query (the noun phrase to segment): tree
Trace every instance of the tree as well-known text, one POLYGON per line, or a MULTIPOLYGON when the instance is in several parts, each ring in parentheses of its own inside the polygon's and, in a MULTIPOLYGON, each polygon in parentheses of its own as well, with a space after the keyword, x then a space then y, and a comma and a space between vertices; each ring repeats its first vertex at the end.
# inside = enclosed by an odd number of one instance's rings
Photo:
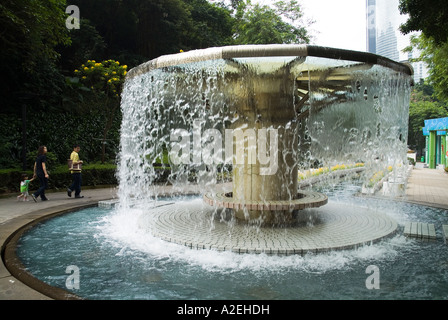
MULTIPOLYGON (((410 15, 408 19, 400 28, 402 33, 407 34, 416 31, 421 31, 421 34, 411 36, 411 44, 405 51, 410 51, 417 49, 420 53, 419 57, 412 59, 412 61, 421 61, 425 62, 429 70, 428 84, 434 88, 433 98, 442 101, 448 101, 448 6, 448 2, 444 0, 400 0, 399 8, 401 13, 410 15)), ((442 108, 441 113, 447 112, 440 103, 437 107, 442 108)))
POLYGON ((422 31, 425 35, 427 37, 433 38, 437 45, 447 42, 448 38, 448 1, 444 0, 400 0, 399 7, 401 14, 408 14, 409 16, 408 20, 400 27, 402 33, 408 34, 414 31, 422 31))
POLYGON ((3 0, 0 9, 0 19, 2 28, 0 41, 2 49, 0 53, 2 58, 2 66, 4 60, 13 57, 17 57, 21 70, 28 72, 33 72, 35 67, 43 60, 54 61, 59 57, 59 53, 54 49, 57 45, 62 44, 66 45, 70 43, 70 39, 65 24, 65 0, 40 1, 20 0, 3 0))
POLYGON ((179 52, 180 49, 185 48, 186 35, 194 28, 188 4, 182 0, 69 0, 70 4, 77 5, 80 9, 81 17, 88 20, 101 36, 107 45, 104 55, 97 59, 120 59, 127 62, 130 57, 137 63, 152 59, 164 54, 179 52))
MULTIPOLYGON (((93 1, 89 0, 67 0, 68 4, 79 6, 81 21, 79 30, 72 30, 71 34, 77 39, 87 40, 92 44, 104 42, 105 46, 98 48, 95 55, 85 58, 98 60, 113 59, 121 59, 128 54, 139 63, 147 59, 144 57, 138 57, 137 47, 138 29, 137 31, 139 3, 151 1, 152 0, 97 0, 93 1)), ((85 44, 80 47, 73 47, 74 51, 85 51, 85 44)), ((71 65, 71 70, 79 65, 71 65)))
POLYGON ((301 20, 303 15, 299 4, 294 0, 276 2, 271 6, 256 4, 252 4, 251 0, 247 0, 238 2, 235 17, 235 33, 234 37, 237 44, 270 44, 309 43, 310 39, 307 31, 301 20))
POLYGON ((415 146, 418 150, 422 150, 425 146, 425 139, 423 135, 424 120, 428 119, 432 119, 444 117, 448 117, 448 112, 442 108, 440 106, 437 102, 425 101, 410 103, 409 116, 408 145, 415 146))
POLYGON ((206 0, 183 0, 188 4, 191 15, 192 23, 192 30, 186 34, 187 38, 185 43, 188 47, 197 49, 204 48, 227 45, 233 44, 232 32, 234 20, 231 15, 231 10, 224 6, 211 3, 206 0))
POLYGON ((127 65, 120 65, 119 61, 110 59, 100 62, 93 60, 89 60, 74 71, 75 77, 69 79, 75 84, 80 84, 79 89, 83 91, 90 102, 87 106, 91 108, 93 106, 100 110, 104 116, 104 123, 102 141, 102 153, 101 160, 103 164, 105 160, 105 145, 107 141, 108 133, 111 128, 120 106, 120 96, 124 79, 127 73, 127 65))
POLYGON ((423 34, 411 37, 411 45, 405 50, 409 51, 416 49, 420 52, 420 56, 416 58, 412 59, 412 61, 421 61, 425 62, 429 70, 429 76, 428 81, 434 88, 436 97, 442 101, 448 101, 448 42, 437 45, 434 39, 423 34))
POLYGON ((74 68, 80 65, 84 62, 90 59, 102 60, 106 55, 107 44, 105 40, 89 20, 82 18, 80 20, 80 28, 70 30, 69 35, 71 39, 71 44, 68 46, 59 46, 58 49, 61 55, 58 65, 64 75, 71 75, 74 68))
POLYGON ((16 112, 24 102, 21 98, 28 97, 27 103, 32 103, 34 107, 55 105, 64 80, 59 76, 55 66, 60 53, 55 49, 60 45, 68 45, 71 41, 65 25, 66 16, 65 11, 65 0, 50 0, 46 1, 28 0, 3 0, 0 6, 0 71, 2 75, 2 83, 0 87, 0 100, 4 111, 16 112))
POLYGON ((445 106, 438 101, 434 96, 434 90, 430 84, 422 80, 422 81, 413 88, 409 111, 409 119, 408 142, 409 145, 414 147, 419 150, 422 150, 425 146, 425 139, 422 130, 424 126, 424 120, 444 117, 448 116, 448 111, 445 106))

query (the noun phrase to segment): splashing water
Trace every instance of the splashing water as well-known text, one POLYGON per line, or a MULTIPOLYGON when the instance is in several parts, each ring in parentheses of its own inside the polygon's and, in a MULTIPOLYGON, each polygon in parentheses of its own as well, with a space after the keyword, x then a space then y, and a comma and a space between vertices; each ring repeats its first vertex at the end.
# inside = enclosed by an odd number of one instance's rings
MULTIPOLYGON (((413 256, 422 250, 422 245, 398 235, 375 244, 367 245, 350 250, 290 256, 271 256, 264 254, 240 254, 210 250, 195 250, 159 239, 141 225, 142 217, 151 220, 150 209, 169 202, 203 205, 199 195, 233 185, 246 186, 249 180, 251 188, 233 188, 233 194, 242 201, 254 199, 264 202, 278 199, 291 200, 297 195, 299 171, 363 163, 364 171, 356 176, 358 180, 335 181, 322 179, 327 188, 319 189, 333 200, 348 206, 383 211, 401 224, 408 219, 409 211, 398 204, 373 200, 353 199, 352 194, 390 172, 397 179, 405 176, 407 167, 406 146, 410 83, 410 76, 385 66, 362 62, 306 56, 245 57, 241 56, 168 64, 168 58, 146 64, 127 78, 122 96, 122 113, 121 142, 117 175, 119 182, 119 206, 90 223, 99 255, 89 253, 85 268, 93 272, 83 294, 92 298, 117 298, 117 292, 123 291, 122 299, 271 299, 418 298, 447 297, 447 292, 436 284, 437 272, 428 270, 430 289, 415 290, 413 256), (278 133, 278 170, 273 174, 254 178, 252 174, 272 165, 272 140, 250 144, 264 132, 278 133), (373 264, 386 271, 382 280, 383 291, 373 292, 365 289, 366 268, 373 264), (227 146, 226 133, 228 129, 254 133, 245 136, 244 161, 239 167, 237 146, 227 146), (169 193, 197 195, 191 198, 165 198, 169 193), (105 266, 99 267, 97 261, 106 260, 105 266)), ((424 251, 432 261, 438 248, 424 251)), ((446 274, 440 283, 448 283, 446 274)), ((256 233, 260 230, 253 228, 249 231, 256 233)))
MULTIPOLYGON (((122 97, 122 109, 121 148, 118 173, 119 185, 119 197, 124 210, 129 207, 129 199, 141 200, 159 196, 160 188, 154 185, 158 182, 180 188, 195 186, 195 193, 203 194, 212 190, 223 179, 233 179, 233 183, 247 179, 235 163, 236 154, 231 154, 229 162, 225 141, 226 129, 239 127, 247 130, 271 127, 279 131, 280 170, 274 174, 252 183, 253 192, 262 195, 260 200, 272 200, 263 195, 276 192, 266 188, 273 184, 280 194, 274 198, 294 199, 297 182, 297 170, 362 163, 366 169, 362 178, 367 185, 375 174, 391 171, 398 176, 404 176, 407 168, 406 145, 410 83, 410 77, 383 66, 313 57, 272 57, 268 58, 237 58, 195 62, 155 69, 126 80, 122 97), (183 133, 187 137, 175 136, 174 132, 183 133), (205 163, 210 157, 216 161, 205 163), (216 133, 211 139, 207 133, 216 133)), ((247 187, 234 190, 234 194, 247 199, 247 187)))
MULTIPOLYGON (((129 216, 109 209, 92 208, 51 219, 29 231, 21 240, 17 253, 28 270, 41 280, 58 287, 65 288, 65 269, 67 265, 79 266, 81 276, 80 289, 75 294, 92 299, 299 299, 446 299, 448 279, 446 272, 447 250, 439 234, 438 241, 425 242, 408 239, 399 234, 375 244, 362 246, 356 249, 315 254, 284 256, 273 256, 262 254, 240 254, 210 250, 196 250, 162 241, 139 228, 138 219, 146 212, 140 208, 134 208, 129 216), (368 290, 365 284, 367 277, 366 270, 369 265, 379 266, 380 274, 380 290, 368 290)), ((330 185, 326 191, 332 200, 351 205, 359 201, 359 206, 377 207, 394 216, 400 223, 416 219, 440 225, 444 218, 443 210, 390 201, 352 198, 349 186, 352 182, 346 181, 335 188, 330 185)), ((192 199, 176 199, 180 201, 199 201, 193 197, 192 199)))

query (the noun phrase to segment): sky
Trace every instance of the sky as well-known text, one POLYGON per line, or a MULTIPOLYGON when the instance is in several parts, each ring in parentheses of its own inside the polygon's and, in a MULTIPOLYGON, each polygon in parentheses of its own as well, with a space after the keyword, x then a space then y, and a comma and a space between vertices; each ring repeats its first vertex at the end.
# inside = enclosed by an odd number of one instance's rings
MULTIPOLYGON (((360 51, 366 51, 366 0, 298 0, 299 5, 301 5, 304 15, 303 19, 306 21, 311 20, 315 21, 306 29, 314 36, 310 44, 360 51)), ((253 4, 257 2, 261 4, 268 5, 277 1, 275 0, 253 0, 253 4)))
POLYGON ((314 37, 310 44, 360 51, 366 51, 366 4, 365 0, 299 0, 299 4, 301 4, 303 9, 305 19, 311 19, 316 22, 307 28, 314 37))
MULTIPOLYGON (((360 51, 366 51, 366 0, 297 0, 299 4, 303 9, 305 21, 310 20, 315 21, 307 29, 313 38, 310 44, 360 51)), ((252 3, 259 3, 263 5, 271 5, 278 0, 252 0, 252 3)), ((223 1, 229 5, 230 0, 223 1)), ((208 0, 212 2, 215 0, 208 0)))

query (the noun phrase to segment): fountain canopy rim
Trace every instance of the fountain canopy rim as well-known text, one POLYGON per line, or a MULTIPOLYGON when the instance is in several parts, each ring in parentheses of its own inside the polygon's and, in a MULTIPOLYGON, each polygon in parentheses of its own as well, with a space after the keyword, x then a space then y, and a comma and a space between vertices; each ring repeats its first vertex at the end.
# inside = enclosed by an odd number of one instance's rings
POLYGON ((207 48, 194 50, 173 54, 163 55, 133 68, 127 73, 126 78, 130 79, 153 70, 184 64, 213 60, 225 59, 244 58, 281 57, 309 57, 326 58, 336 60, 343 60, 364 63, 380 65, 411 76, 414 74, 412 66, 408 63, 397 62, 388 58, 373 53, 313 45, 299 44, 269 44, 267 45, 239 45, 207 48))

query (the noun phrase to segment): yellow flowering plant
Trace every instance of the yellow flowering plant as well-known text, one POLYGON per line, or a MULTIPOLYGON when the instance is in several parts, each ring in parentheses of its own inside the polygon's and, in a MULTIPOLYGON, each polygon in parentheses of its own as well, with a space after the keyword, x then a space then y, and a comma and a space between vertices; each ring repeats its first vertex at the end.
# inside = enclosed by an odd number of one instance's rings
POLYGON ((109 59, 101 62, 97 62, 94 60, 89 60, 74 71, 75 76, 80 79, 80 82, 87 88, 95 92, 100 92, 104 93, 110 97, 118 98, 121 91, 121 88, 127 73, 127 65, 120 65, 119 61, 109 59))
POLYGON ((298 174, 298 179, 299 181, 307 179, 310 177, 317 176, 335 171, 339 170, 343 170, 355 168, 364 167, 364 163, 356 163, 354 164, 338 164, 334 166, 330 167, 322 167, 315 169, 311 169, 304 171, 299 171, 298 174))
POLYGON ((114 118, 118 115, 120 104, 120 96, 124 80, 127 73, 127 65, 121 65, 119 61, 110 59, 99 62, 93 60, 89 60, 74 71, 74 77, 68 77, 67 81, 74 87, 80 90, 82 105, 98 109, 104 116, 104 124, 101 147, 101 159, 104 164, 106 151, 106 142, 108 139, 108 133, 111 129, 114 118))

